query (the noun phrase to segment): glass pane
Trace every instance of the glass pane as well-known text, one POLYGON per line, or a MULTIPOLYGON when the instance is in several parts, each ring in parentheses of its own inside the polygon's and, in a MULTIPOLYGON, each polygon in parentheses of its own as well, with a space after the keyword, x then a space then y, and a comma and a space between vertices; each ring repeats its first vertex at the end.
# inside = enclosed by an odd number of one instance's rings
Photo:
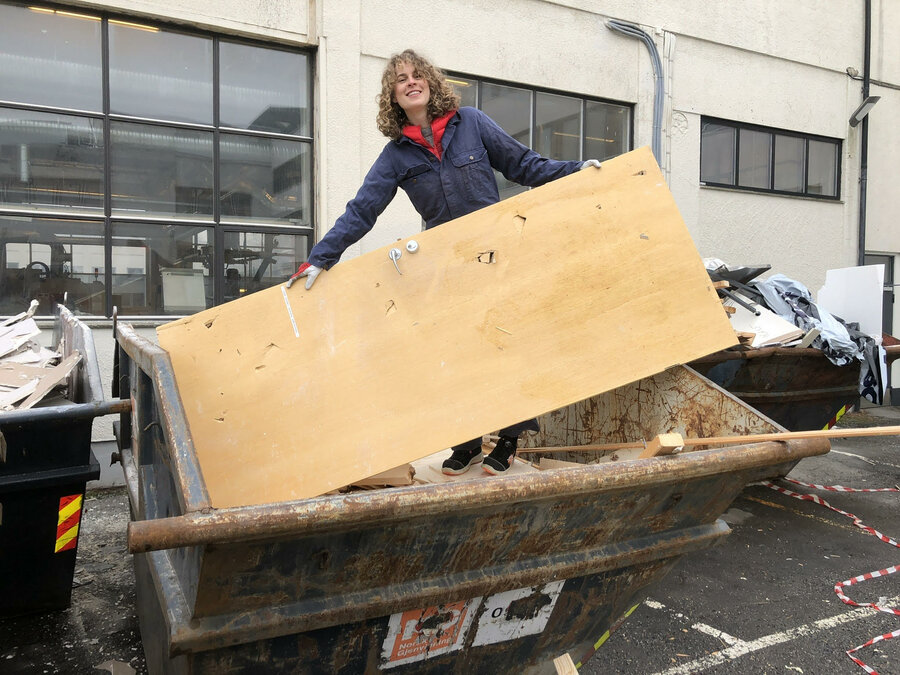
POLYGON ((0 25, 2 29, 2 47, 0 51, 0 99, 25 103, 97 111, 102 111, 101 27, 100 17, 89 12, 55 10, 36 7, 27 8, 0 4, 0 25))
POLYGON ((740 129, 739 144, 739 162, 738 185, 744 187, 770 189, 770 162, 772 137, 771 133, 744 129, 740 129))
POLYGON ((105 264, 104 259, 104 228, 101 222, 74 221, 1 216, 0 222, 0 315, 13 315, 27 309, 32 298, 40 302, 38 313, 42 315, 52 315, 54 302, 62 302, 67 292, 68 307, 76 313, 103 316, 106 312, 105 264))
POLYGON ((710 122, 703 122, 701 133, 701 173, 700 180, 709 183, 729 185, 735 185, 734 166, 735 128, 710 122))
MULTIPOLYGON (((481 109, 509 134, 525 146, 530 148, 531 108, 531 94, 529 90, 500 85, 483 83, 482 88, 482 104, 481 109)), ((495 170, 501 200, 527 190, 528 189, 508 180, 495 170)))
POLYGON ((536 93, 536 125, 535 150, 541 155, 559 160, 581 160, 581 99, 543 93, 536 93))
POLYGON ((0 204, 34 208, 71 209, 75 211, 103 211, 103 172, 104 160, 103 127, 101 120, 88 118, 20 110, 0 109, 0 204))
POLYGON ((585 127, 585 152, 584 159, 596 159, 603 160, 623 154, 629 150, 630 138, 630 120, 629 109, 625 106, 596 102, 587 102, 586 106, 585 127))
POLYGON ((451 76, 446 79, 453 87, 457 94, 459 94, 461 99, 460 106, 477 107, 477 81, 456 76, 451 76))
POLYGON ((111 165, 112 211, 119 214, 164 216, 177 214, 211 218, 213 213, 213 132, 175 129, 167 127, 133 123, 111 122, 111 165))
POLYGON ((310 145, 304 142, 262 138, 240 135, 220 134, 221 191, 221 213, 224 220, 284 220, 303 225, 311 225, 312 162, 310 145))
POLYGON ((211 39, 163 31, 155 27, 138 23, 109 20, 110 68, 109 79, 111 112, 166 120, 213 124, 213 95, 212 91, 213 51, 211 39))
POLYGON ((805 156, 805 142, 803 138, 781 135, 775 135, 775 189, 793 192, 802 192, 805 156))
POLYGON ((807 188, 808 193, 835 197, 837 193, 838 143, 809 140, 809 172, 807 188))
POLYGON ((220 122, 221 126, 310 136, 310 104, 308 98, 308 59, 306 55, 221 41, 220 46, 220 122))
POLYGON ((230 301, 286 281, 297 269, 300 263, 306 260, 310 243, 310 235, 300 234, 249 232, 224 232, 225 274, 224 301, 230 301))
POLYGON ((210 271, 213 267, 212 228, 171 225, 114 223, 112 227, 112 300, 121 315, 141 315, 190 314, 212 306, 213 292, 210 271))

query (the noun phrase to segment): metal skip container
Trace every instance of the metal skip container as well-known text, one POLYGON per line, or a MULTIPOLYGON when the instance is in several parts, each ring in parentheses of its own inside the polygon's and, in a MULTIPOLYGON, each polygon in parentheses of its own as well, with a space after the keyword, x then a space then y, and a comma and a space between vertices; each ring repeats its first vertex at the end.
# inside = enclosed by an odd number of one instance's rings
POLYGON ((68 377, 66 399, 64 403, 0 412, 0 615, 7 616, 69 608, 77 552, 78 536, 86 483, 100 476, 100 468, 91 449, 91 434, 93 419, 108 412, 102 389, 98 362, 90 329, 62 305, 56 305, 53 344, 60 345, 63 358, 79 352, 81 359, 68 377))
MULTIPOLYGON (((490 479, 335 494, 290 502, 212 509, 166 352, 119 324, 115 394, 130 399, 132 412, 115 424, 132 507, 128 546, 134 554, 138 609, 145 652, 151 673, 555 673, 554 659, 567 653, 577 665, 585 662, 681 556, 712 545, 730 532, 720 516, 749 482, 787 473, 801 458, 828 452, 827 439, 805 439, 689 451, 664 457, 595 463, 597 452, 568 452, 553 456, 586 465, 490 479)), ((533 447, 629 442, 672 431, 691 437, 773 432, 783 429, 689 368, 680 366, 541 417, 542 432, 527 441, 533 447)))

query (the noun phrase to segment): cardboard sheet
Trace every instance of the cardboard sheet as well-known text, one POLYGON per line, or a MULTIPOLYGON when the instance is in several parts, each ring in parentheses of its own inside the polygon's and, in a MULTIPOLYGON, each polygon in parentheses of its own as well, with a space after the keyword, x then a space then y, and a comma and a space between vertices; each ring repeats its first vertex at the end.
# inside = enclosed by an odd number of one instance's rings
POLYGON ((737 339, 650 150, 642 148, 604 163, 603 168, 579 172, 415 236, 420 250, 410 255, 401 240, 400 275, 389 257, 389 246, 342 263, 322 274, 309 292, 300 284, 276 287, 159 327, 159 344, 168 351, 213 506, 251 505, 312 497, 451 446, 736 344, 737 339))

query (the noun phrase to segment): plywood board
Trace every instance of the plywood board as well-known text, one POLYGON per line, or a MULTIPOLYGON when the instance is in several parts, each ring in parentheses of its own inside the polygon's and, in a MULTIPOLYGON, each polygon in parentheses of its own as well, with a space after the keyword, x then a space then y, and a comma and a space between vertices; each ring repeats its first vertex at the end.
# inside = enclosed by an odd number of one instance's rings
POLYGON ((322 274, 309 292, 300 284, 272 288, 159 327, 159 344, 169 352, 205 481, 214 507, 276 502, 315 496, 467 440, 736 344, 737 340, 650 150, 643 148, 604 163, 603 168, 576 173, 416 236, 419 252, 410 255, 400 241, 399 275, 386 247, 342 263, 322 274))

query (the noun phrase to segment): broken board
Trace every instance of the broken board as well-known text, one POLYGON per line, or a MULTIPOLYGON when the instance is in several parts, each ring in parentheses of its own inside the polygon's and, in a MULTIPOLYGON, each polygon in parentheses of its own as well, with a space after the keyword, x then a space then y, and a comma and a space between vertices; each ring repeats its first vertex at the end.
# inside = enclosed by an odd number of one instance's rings
POLYGON ((737 339, 651 152, 643 148, 603 163, 603 168, 581 171, 417 235, 418 252, 410 255, 400 240, 399 274, 385 247, 342 263, 322 274, 308 292, 301 283, 275 287, 158 327, 159 344, 168 351, 205 482, 215 508, 310 498, 454 445, 736 344, 737 339))

